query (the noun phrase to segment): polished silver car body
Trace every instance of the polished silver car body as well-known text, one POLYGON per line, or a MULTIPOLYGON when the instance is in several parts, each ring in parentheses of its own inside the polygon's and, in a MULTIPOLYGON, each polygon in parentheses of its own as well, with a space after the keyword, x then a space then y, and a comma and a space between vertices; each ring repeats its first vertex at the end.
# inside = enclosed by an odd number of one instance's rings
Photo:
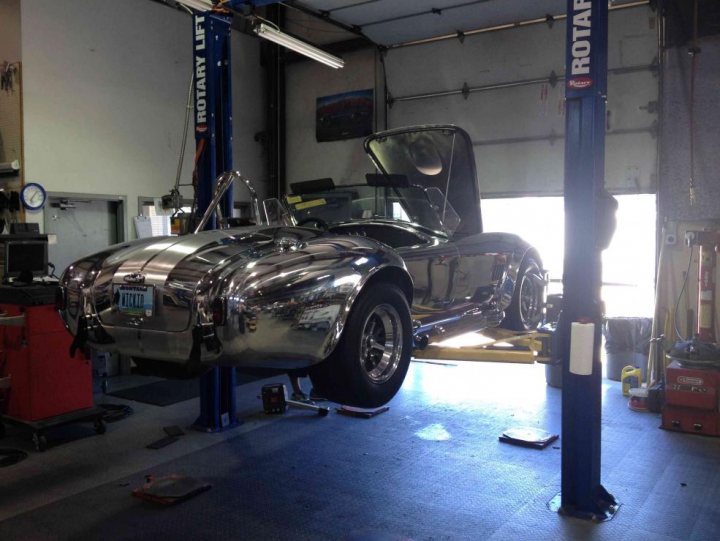
POLYGON ((381 173, 369 176, 367 185, 312 188, 300 185, 300 193, 265 206, 267 218, 274 203, 276 219, 264 219, 263 225, 206 231, 178 237, 158 237, 119 244, 72 264, 61 277, 62 315, 77 344, 116 351, 163 366, 175 365, 191 375, 210 365, 291 369, 312 367, 332 357, 359 297, 381 283, 399 290, 407 303, 377 303, 360 323, 363 327, 358 354, 377 358, 364 372, 371 381, 382 384, 399 365, 398 350, 424 346, 433 339, 501 324, 514 303, 518 312, 511 326, 533 327, 541 316, 544 283, 538 256, 531 246, 515 235, 481 231, 479 194, 471 145, 464 131, 448 126, 431 126, 380 133, 366 140, 366 148, 381 173), (402 313, 410 308, 412 344, 403 342, 402 313), (407 153, 413 168, 398 162, 398 153, 407 153), (310 222, 316 227, 292 225, 310 222))

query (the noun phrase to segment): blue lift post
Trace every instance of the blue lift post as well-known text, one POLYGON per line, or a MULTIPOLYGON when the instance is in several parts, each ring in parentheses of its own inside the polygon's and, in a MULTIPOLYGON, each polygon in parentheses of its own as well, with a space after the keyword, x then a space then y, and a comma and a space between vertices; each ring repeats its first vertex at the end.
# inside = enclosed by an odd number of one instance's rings
POLYGON ((602 318, 600 294, 602 280, 600 234, 603 217, 600 194, 604 191, 605 127, 605 110, 607 87, 607 45, 608 9, 607 0, 567 0, 565 183, 565 251, 563 285, 563 310, 559 326, 563 367, 562 400, 562 472, 561 493, 549 503, 551 508, 567 515, 595 520, 609 520, 617 510, 619 502, 601 485, 601 388, 600 333, 602 318), (590 375, 579 375, 570 371, 570 339, 572 322, 595 323, 590 375))
MULTIPOLYGON (((232 16, 228 11, 220 9, 216 11, 196 12, 193 18, 194 107, 196 151, 197 212, 201 217, 210 204, 215 186, 215 180, 220 173, 233 170, 232 155, 232 107, 230 28, 232 16)), ((237 379, 235 369, 231 367, 214 368, 200 377, 200 414, 193 426, 198 429, 209 432, 217 432, 237 425, 236 402, 236 391, 237 379)), ((231 0, 224 5, 234 9, 242 9, 248 6, 261 6, 279 2, 279 0, 231 0)), ((222 203, 224 216, 232 216, 233 203, 232 186, 227 191, 222 203)), ((217 223, 214 216, 207 224, 206 229, 214 229, 217 223)))
MULTIPOLYGON (((230 70, 230 16, 222 13, 202 12, 194 15, 193 20, 195 117, 197 204, 197 212, 201 216, 209 205, 213 195, 215 179, 221 172, 232 170, 232 100, 230 70)), ((238 424, 236 412, 236 373, 233 367, 218 367, 200 376, 200 414, 193 427, 210 432, 217 432, 238 424)), ((224 216, 231 216, 233 207, 232 188, 229 188, 222 204, 224 216)), ((207 230, 216 228, 215 216, 207 224, 207 230)))

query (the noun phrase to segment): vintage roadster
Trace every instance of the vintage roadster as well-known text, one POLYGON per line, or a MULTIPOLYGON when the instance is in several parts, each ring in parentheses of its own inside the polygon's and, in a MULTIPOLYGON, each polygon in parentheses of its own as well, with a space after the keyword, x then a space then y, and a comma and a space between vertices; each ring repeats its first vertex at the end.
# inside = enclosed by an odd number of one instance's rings
POLYGON ((62 274, 59 307, 77 348, 86 345, 132 356, 137 364, 159 374, 195 375, 212 366, 229 365, 248 370, 266 369, 307 371, 316 389, 334 401, 369 408, 389 402, 403 383, 413 351, 438 338, 500 325, 520 331, 538 326, 544 311, 545 275, 538 252, 515 234, 482 232, 479 189, 471 143, 468 134, 455 126, 425 126, 381 132, 366 139, 365 148, 377 170, 358 185, 337 185, 329 178, 291 184, 292 195, 263 202, 263 217, 251 187, 256 225, 202 231, 227 185, 238 173, 221 175, 211 206, 194 234, 144 239, 116 245, 75 262, 62 274))

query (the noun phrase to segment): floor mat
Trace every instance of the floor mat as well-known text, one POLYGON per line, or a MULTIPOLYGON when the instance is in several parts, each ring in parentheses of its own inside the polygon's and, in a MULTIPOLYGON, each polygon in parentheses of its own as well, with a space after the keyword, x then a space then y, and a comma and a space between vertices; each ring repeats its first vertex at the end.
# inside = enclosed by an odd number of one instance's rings
MULTIPOLYGON (((168 406, 180 402, 195 398, 199 396, 200 388, 198 379, 191 379, 189 380, 166 380, 158 381, 124 389, 109 392, 107 396, 110 396, 160 406, 168 406)), ((256 381, 262 378, 245 374, 237 374, 237 381, 238 385, 249 383, 256 381)))

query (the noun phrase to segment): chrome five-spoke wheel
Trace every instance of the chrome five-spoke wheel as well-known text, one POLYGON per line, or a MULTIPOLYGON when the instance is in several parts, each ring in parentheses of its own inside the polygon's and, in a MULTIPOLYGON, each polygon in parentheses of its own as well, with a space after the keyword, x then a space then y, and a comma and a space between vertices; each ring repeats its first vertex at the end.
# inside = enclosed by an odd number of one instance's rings
POLYGON ((345 324, 343 334, 335 349, 325 361, 310 368, 309 373, 314 386, 319 393, 333 401, 352 406, 367 408, 379 407, 388 402, 401 387, 409 366, 412 347, 412 325, 408 300, 403 292, 396 286, 386 282, 376 282, 366 287, 356 300, 345 324))
POLYGON ((396 309, 388 304, 382 304, 375 307, 366 320, 362 332, 359 360, 370 381, 377 384, 382 384, 389 380, 396 371, 401 357, 403 343, 402 334, 399 330, 401 325, 399 315, 396 309))

